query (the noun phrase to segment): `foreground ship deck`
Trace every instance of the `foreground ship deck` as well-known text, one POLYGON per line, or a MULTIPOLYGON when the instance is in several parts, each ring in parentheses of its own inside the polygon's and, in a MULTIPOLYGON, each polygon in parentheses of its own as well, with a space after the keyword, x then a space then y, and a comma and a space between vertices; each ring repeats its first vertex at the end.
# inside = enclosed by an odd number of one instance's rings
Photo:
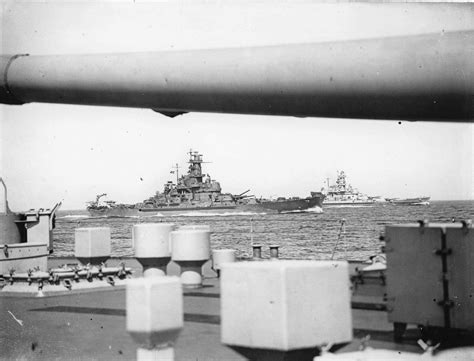
MULTIPOLYGON (((278 260, 278 245, 270 245, 270 261, 262 262, 261 245, 253 244, 253 262, 236 262, 234 249, 211 250, 211 234, 209 225, 182 225, 177 230, 172 223, 140 223, 133 226, 132 237, 135 258, 110 259, 107 265, 101 264, 110 257, 111 236, 109 227, 77 228, 75 232, 75 259, 47 258, 46 249, 52 250, 55 206, 52 210, 32 210, 20 215, 10 212, 6 202, 7 213, 0 217, 2 233, 8 236, 0 248, 0 323, 0 359, 38 359, 42 360, 85 359, 144 359, 140 355, 162 351, 164 345, 173 345, 176 360, 243 360, 250 350, 258 360, 295 360, 312 360, 318 349, 330 343, 339 348, 330 350, 342 353, 358 350, 365 345, 387 352, 396 349, 395 355, 415 355, 423 352, 417 343, 420 339, 441 341, 443 348, 472 345, 474 341, 471 256, 472 234, 470 220, 450 224, 424 222, 385 226, 386 264, 374 258, 368 268, 366 262, 312 261, 278 260), (147 337, 153 348, 137 348, 137 335, 147 337), (211 252, 214 269, 225 263, 221 279, 217 278, 209 261, 211 252), (17 225, 29 224, 25 232, 17 225), (164 274, 181 277, 153 277, 164 274), (442 286, 439 281, 440 271, 443 276, 442 286), (348 278, 353 282, 350 292, 348 278), (293 343, 288 347, 289 334, 293 343), (413 274, 418 275, 408 283, 413 274)), ((474 348, 461 351, 465 360, 474 355, 474 348)))
MULTIPOLYGON (((39 298, 0 295, 0 321, 3 326, 0 331, 0 359, 19 359, 60 360, 74 358, 97 360, 122 359, 126 360, 135 359, 137 345, 126 331, 125 320, 126 313, 125 300, 125 290, 120 288, 112 291, 97 291, 79 294, 70 291, 65 295, 39 298)), ((204 288, 184 291, 184 327, 175 346, 176 360, 244 360, 243 356, 220 343, 220 291, 219 280, 208 264, 204 265, 204 288)), ((352 297, 352 313, 354 332, 354 341, 337 352, 358 350, 366 337, 370 335, 369 346, 375 348, 398 350, 402 352, 423 352, 416 342, 419 336, 417 330, 409 330, 402 343, 393 343, 393 326, 388 322, 383 299, 384 288, 376 276, 374 282, 358 289, 352 297)), ((141 276, 141 269, 137 261, 132 258, 125 261, 134 271, 135 276, 141 276)), ((66 263, 75 263, 74 259, 50 259, 49 266, 53 267, 66 263)), ((168 266, 168 274, 178 274, 178 267, 172 263, 168 266)), ((121 261, 116 259, 108 262, 113 265, 121 261)), ((351 271, 354 275, 354 264, 351 271)))

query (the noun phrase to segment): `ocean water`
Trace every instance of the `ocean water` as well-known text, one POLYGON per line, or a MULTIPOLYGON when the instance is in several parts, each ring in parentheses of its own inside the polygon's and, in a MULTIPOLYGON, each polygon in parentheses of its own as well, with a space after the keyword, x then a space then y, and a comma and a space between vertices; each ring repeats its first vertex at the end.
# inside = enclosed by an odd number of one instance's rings
POLYGON ((291 259, 330 259, 334 255, 334 259, 365 260, 369 257, 380 253, 381 243, 378 239, 387 224, 414 222, 427 219, 431 222, 448 222, 474 219, 474 201, 433 201, 427 206, 398 206, 387 204, 380 204, 372 206, 347 206, 325 207, 323 211, 316 209, 300 212, 282 214, 240 213, 213 213, 189 212, 174 216, 157 214, 143 217, 89 217, 87 211, 59 211, 54 232, 55 247, 54 256, 74 256, 74 228, 107 226, 111 228, 112 248, 112 256, 133 256, 131 241, 132 226, 137 223, 160 222, 174 223, 178 226, 190 224, 206 224, 212 228, 211 245, 212 249, 227 248, 236 249, 238 258, 249 258, 252 253, 252 244, 263 244, 262 255, 269 258, 269 245, 280 245, 280 258, 291 259), (345 220, 343 228, 340 224, 345 220))

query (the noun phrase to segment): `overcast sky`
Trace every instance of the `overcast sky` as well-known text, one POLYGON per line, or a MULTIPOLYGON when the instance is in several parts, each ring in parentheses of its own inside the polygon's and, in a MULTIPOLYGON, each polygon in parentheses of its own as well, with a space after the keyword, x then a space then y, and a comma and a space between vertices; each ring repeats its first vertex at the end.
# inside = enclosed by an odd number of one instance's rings
MULTIPOLYGON (((251 188, 251 193, 260 196, 308 196, 310 191, 320 190, 328 176, 334 183, 337 170, 345 170, 350 183, 364 193, 389 197, 430 196, 434 199, 474 199, 473 170, 473 124, 324 119, 193 113, 171 119, 147 109, 130 109, 40 104, 29 104, 21 106, 0 106, 1 175, 8 184, 10 205, 15 210, 52 206, 57 200, 63 200, 63 209, 80 209, 97 194, 105 192, 118 202, 138 202, 151 195, 173 176, 169 170, 177 162, 185 171, 189 148, 200 151, 209 162, 203 170, 222 183, 223 191, 239 193, 251 188)), ((355 17, 343 8, 327 4, 323 15, 320 5, 261 2, 257 4, 223 2, 218 5, 187 4, 77 3, 38 3, 2 4, 2 53, 59 54, 147 51, 299 43, 474 29, 474 12, 466 7, 434 8, 427 17, 426 8, 396 4, 390 10, 390 16, 380 16, 380 8, 367 4, 358 4, 365 15, 355 17)))

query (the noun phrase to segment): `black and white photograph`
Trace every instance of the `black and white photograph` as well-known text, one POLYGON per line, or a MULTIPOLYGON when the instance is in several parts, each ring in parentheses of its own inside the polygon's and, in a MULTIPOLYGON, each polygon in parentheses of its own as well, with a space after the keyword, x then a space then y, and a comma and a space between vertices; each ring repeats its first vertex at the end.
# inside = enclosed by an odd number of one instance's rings
POLYGON ((0 360, 191 360, 195 361, 474 360, 474 88, 474 4, 470 2, 320 1, 219 0, 3 1, 0 9, 0 360))

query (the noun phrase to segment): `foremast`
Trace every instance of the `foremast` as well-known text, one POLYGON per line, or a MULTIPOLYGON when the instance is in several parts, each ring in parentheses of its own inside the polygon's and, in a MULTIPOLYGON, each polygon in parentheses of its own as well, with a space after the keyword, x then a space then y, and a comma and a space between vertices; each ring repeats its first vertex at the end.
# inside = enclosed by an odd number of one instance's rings
POLYGON ((337 174, 336 184, 331 186, 329 184, 329 178, 327 179, 328 185, 328 195, 344 195, 347 193, 352 193, 353 191, 352 186, 347 184, 346 180, 346 176, 344 171, 338 171, 337 174))
POLYGON ((203 155, 196 151, 189 150, 189 162, 188 173, 186 176, 182 176, 178 181, 177 186, 177 190, 181 193, 182 191, 189 192, 189 191, 194 195, 203 185, 203 176, 202 171, 203 155))

